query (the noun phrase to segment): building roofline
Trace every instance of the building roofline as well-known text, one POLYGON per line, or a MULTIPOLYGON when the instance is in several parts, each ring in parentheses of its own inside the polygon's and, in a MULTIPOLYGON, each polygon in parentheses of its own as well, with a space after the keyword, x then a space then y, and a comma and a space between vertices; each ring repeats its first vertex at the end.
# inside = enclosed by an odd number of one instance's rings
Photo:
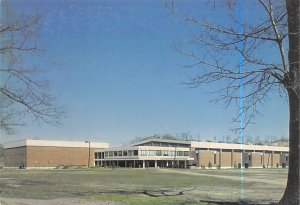
MULTIPOLYGON (((72 147, 83 148, 87 148, 89 147, 89 143, 87 143, 83 141, 67 141, 47 140, 37 140, 24 139, 20 140, 10 142, 4 143, 3 142, 3 147, 4 149, 20 147, 29 146, 33 146, 52 147, 72 147)), ((90 142, 90 146, 92 148, 108 148, 109 146, 109 144, 108 143, 100 142, 90 142)))
POLYGON ((185 144, 190 145, 191 143, 191 141, 179 140, 166 139, 152 138, 153 139, 148 139, 136 142, 128 145, 129 146, 139 146, 141 144, 153 141, 158 142, 174 143, 177 144, 185 144))
POLYGON ((257 151, 255 150, 274 151, 278 151, 289 152, 289 147, 270 146, 262 145, 255 145, 237 144, 225 143, 207 142, 191 141, 191 147, 200 148, 219 149, 225 149, 244 150, 252 150, 257 151))

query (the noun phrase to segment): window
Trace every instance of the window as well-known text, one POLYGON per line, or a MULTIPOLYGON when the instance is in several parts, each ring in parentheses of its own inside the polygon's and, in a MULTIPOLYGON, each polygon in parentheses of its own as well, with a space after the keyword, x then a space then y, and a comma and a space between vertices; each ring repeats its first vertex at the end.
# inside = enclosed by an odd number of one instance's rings
POLYGON ((248 159, 250 162, 251 160, 251 156, 249 152, 248 159))
POLYGON ((141 150, 141 156, 147 156, 147 152, 149 151, 145 150, 141 150))
POLYGON ((174 156, 175 152, 176 151, 168 151, 168 155, 170 156, 174 156))
POLYGON ((134 156, 138 156, 138 150, 134 150, 134 152, 133 150, 134 156))
POLYGON ((118 152, 116 151, 114 151, 114 156, 118 156, 118 152))
POLYGON ((105 157, 108 157, 108 151, 105 152, 105 157))
POLYGON ((133 156, 133 151, 132 150, 128 150, 128 156, 133 156))
POLYGON ((123 156, 127 156, 127 151, 123 151, 123 156))
POLYGON ((109 157, 113 157, 113 151, 109 151, 109 157))
POLYGON ((160 150, 156 150, 156 156, 162 156, 162 151, 160 150))
POLYGON ((189 151, 184 151, 184 156, 189 156, 189 151))
POLYGON ((162 153, 163 156, 169 156, 168 153, 168 151, 167 150, 163 150, 162 153))
POLYGON ((94 153, 95 157, 95 159, 98 159, 98 153, 94 153))
POLYGON ((118 151, 118 156, 122 156, 122 151, 118 151))
POLYGON ((184 151, 177 151, 177 156, 184 156, 184 151))

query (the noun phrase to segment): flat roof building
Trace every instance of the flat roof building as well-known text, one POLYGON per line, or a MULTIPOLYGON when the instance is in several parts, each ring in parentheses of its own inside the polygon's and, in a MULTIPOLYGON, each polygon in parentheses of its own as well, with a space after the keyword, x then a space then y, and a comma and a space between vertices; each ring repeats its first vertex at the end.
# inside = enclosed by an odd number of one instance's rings
POLYGON ((112 148, 99 150, 95 149, 95 166, 111 166, 134 167, 178 167, 185 168, 190 167, 213 168, 232 168, 255 167, 259 168, 268 167, 284 167, 288 166, 288 157, 289 147, 284 147, 253 145, 237 144, 208 142, 190 141, 177 140, 157 139, 148 139, 130 145, 126 147, 112 148))
POLYGON ((46 167, 50 168, 62 165, 65 166, 112 166, 144 168, 151 167, 173 167, 186 168, 191 167, 198 168, 243 168, 254 167, 252 168, 284 167, 288 166, 288 159, 289 147, 236 144, 177 140, 159 139, 147 139, 127 146, 110 148, 108 143, 93 142, 38 140, 20 140, 4 144, 4 167, 20 167, 31 168, 46 167))
POLYGON ((45 167, 49 168, 56 167, 61 165, 68 166, 94 166, 94 149, 103 149, 109 147, 108 143, 94 142, 67 141, 40 140, 33 140, 23 139, 25 140, 20 140, 3 144, 4 154, 4 167, 15 167, 34 168, 45 167))

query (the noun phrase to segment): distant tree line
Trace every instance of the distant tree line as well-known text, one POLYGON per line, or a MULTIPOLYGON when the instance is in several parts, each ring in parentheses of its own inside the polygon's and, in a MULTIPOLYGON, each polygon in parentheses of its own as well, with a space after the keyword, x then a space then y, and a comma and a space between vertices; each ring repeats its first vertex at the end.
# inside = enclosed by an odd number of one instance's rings
MULTIPOLYGON (((179 134, 174 135, 170 134, 155 134, 150 136, 144 137, 136 137, 128 143, 131 144, 141 141, 151 139, 157 139, 178 140, 183 140, 187 141, 191 140, 202 141, 212 142, 225 143, 240 143, 240 140, 238 136, 231 136, 227 135, 219 136, 214 135, 212 139, 206 139, 202 137, 199 135, 194 136, 188 132, 184 132, 179 134)), ((243 141, 244 144, 249 144, 266 145, 270 145, 276 142, 281 141, 289 143, 288 142, 288 137, 284 135, 278 136, 273 135, 259 136, 245 135, 243 141)))

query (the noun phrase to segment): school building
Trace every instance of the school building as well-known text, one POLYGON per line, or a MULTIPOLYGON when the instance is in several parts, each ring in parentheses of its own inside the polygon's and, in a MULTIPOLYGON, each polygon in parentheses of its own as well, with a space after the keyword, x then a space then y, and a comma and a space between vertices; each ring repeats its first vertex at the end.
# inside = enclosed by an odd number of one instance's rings
POLYGON ((87 167, 98 166, 128 167, 139 168, 158 167, 165 168, 169 167, 188 168, 257 168, 288 167, 288 159, 289 147, 268 146, 222 143, 193 141, 158 139, 148 139, 127 146, 110 148, 108 143, 99 142, 95 142, 36 140, 21 140, 4 144, 4 167, 44 168, 53 168, 59 166, 83 166, 87 167))
POLYGON ((109 166, 132 167, 140 167, 144 168, 151 167, 164 167, 195 168, 248 168, 250 167, 255 168, 284 167, 288 166, 288 155, 289 149, 288 147, 266 146, 222 143, 191 141, 170 140, 160 139, 149 139, 131 145, 126 147, 102 149, 95 149, 95 166, 109 166))

